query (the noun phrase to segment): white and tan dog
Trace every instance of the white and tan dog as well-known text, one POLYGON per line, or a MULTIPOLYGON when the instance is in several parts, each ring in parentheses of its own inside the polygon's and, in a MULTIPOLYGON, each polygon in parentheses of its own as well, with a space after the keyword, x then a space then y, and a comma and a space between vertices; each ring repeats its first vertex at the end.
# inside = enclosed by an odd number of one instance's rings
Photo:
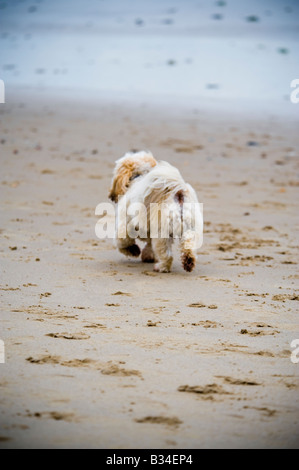
POLYGON ((184 269, 189 272, 193 270, 196 260, 196 252, 202 243, 203 218, 201 208, 193 188, 185 182, 176 168, 164 161, 157 162, 149 151, 130 152, 116 162, 111 188, 109 194, 110 199, 118 204, 118 213, 116 243, 120 252, 127 256, 137 257, 141 254, 142 262, 155 262, 154 270, 160 272, 170 272, 173 260, 171 247, 175 238, 179 238, 180 242, 181 261, 184 269), (144 208, 144 212, 136 220, 134 209, 138 204, 144 208), (145 241, 146 244, 141 253, 139 246, 135 243, 135 238, 145 241), (125 214, 125 218, 118 215, 125 214), (119 232, 125 234, 120 237, 119 232))

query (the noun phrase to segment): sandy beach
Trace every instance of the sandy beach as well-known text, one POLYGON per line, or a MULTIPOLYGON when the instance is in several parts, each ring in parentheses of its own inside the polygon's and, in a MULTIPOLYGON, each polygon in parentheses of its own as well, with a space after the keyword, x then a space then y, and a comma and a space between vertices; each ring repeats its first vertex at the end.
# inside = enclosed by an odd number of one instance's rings
MULTIPOLYGON (((216 81, 213 66, 202 73, 197 96, 190 82, 190 96, 177 86, 189 66, 199 73, 200 63, 183 54, 179 59, 166 52, 161 61, 174 60, 161 73, 154 70, 157 88, 152 82, 143 94, 139 78, 145 77, 150 67, 121 86, 112 72, 121 66, 121 42, 111 43, 120 62, 107 53, 110 70, 96 89, 96 71, 87 86, 82 77, 67 76, 73 66, 50 55, 52 76, 38 53, 26 66, 21 53, 40 33, 33 21, 31 39, 26 28, 15 31, 15 50, 11 32, 15 26, 7 15, 8 36, 1 36, 1 42, 11 40, 10 52, 15 51, 12 59, 6 48, 1 63, 6 89, 5 104, 0 104, 1 204, 1 314, 0 338, 5 346, 5 362, 0 364, 0 448, 97 448, 108 449, 299 448, 299 364, 293 360, 291 342, 299 337, 298 314, 298 201, 299 107, 286 98, 298 58, 274 48, 292 44, 280 36, 269 55, 269 77, 278 68, 282 74, 269 82, 267 98, 261 96, 268 76, 258 79, 245 97, 243 83, 232 97, 237 81, 230 83, 228 71, 216 81), (95 236, 96 205, 107 200, 115 160, 131 149, 149 149, 158 160, 165 160, 177 167, 185 180, 194 187, 204 210, 204 239, 194 272, 183 272, 177 252, 171 274, 154 273, 151 265, 123 257, 115 248, 111 239, 101 240, 95 236), (175 77, 168 94, 163 92, 172 71, 175 77), (108 91, 109 73, 113 78, 108 91), (255 102, 251 98, 259 90, 255 102)), ((160 18, 152 12, 121 14, 114 25, 105 19, 108 37, 118 24, 132 25, 137 30, 150 24, 149 36, 159 37, 155 29, 171 27, 179 2, 164 6, 160 18)), ((39 3, 36 11, 25 2, 30 18, 44 7, 39 3)), ((185 34, 184 23, 178 22, 178 34, 185 34)), ((273 43, 266 35, 264 52, 273 43)), ((266 18, 268 3, 258 14, 266 18)), ((247 41, 237 46, 246 51, 247 41)), ((91 37, 79 31, 88 43, 91 37)), ((138 53, 128 64, 136 64, 138 53)))
POLYGON ((1 300, 1 338, 5 341, 6 363, 1 365, 1 447, 58 447, 145 448, 264 447, 292 447, 298 445, 298 365, 291 362, 291 341, 298 336, 298 307, 297 234, 296 230, 298 183, 294 176, 298 168, 298 137, 296 125, 290 122, 246 120, 231 116, 229 121, 221 122, 213 114, 200 117, 192 112, 179 116, 167 116, 167 111, 115 104, 96 106, 64 102, 19 99, 2 109, 1 245, 2 271, 1 300), (112 240, 98 240, 95 235, 95 206, 106 199, 115 158, 133 147, 150 148, 158 158, 167 160, 178 167, 186 180, 193 185, 204 204, 204 241, 195 271, 189 275, 182 270, 177 256, 171 274, 153 273, 151 265, 124 258, 114 249, 112 240))

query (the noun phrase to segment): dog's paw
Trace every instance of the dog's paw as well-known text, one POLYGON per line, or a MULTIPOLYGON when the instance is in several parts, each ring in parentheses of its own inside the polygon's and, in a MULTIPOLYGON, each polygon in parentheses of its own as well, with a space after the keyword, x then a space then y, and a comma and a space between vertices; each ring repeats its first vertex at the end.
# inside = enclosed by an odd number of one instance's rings
POLYGON ((140 257, 139 256, 141 252, 139 246, 136 244, 134 244, 127 248, 128 254, 128 256, 136 257, 140 257))
POLYGON ((194 256, 193 256, 188 253, 184 253, 181 257, 183 267, 185 271, 190 272, 194 269, 195 265, 195 260, 194 256))
POLYGON ((139 256, 141 252, 139 246, 135 244, 132 245, 128 247, 119 249, 120 252, 126 256, 133 257, 139 257, 139 256))
POLYGON ((142 262, 147 263, 154 263, 155 261, 155 259, 153 257, 145 256, 142 253, 142 258, 141 256, 142 262))
POLYGON ((154 271, 156 272, 165 273, 169 273, 171 271, 170 267, 165 266, 160 263, 156 263, 154 267, 154 271))
POLYGON ((141 257, 142 262, 147 263, 155 263, 154 254, 151 248, 146 247, 142 250, 141 257))

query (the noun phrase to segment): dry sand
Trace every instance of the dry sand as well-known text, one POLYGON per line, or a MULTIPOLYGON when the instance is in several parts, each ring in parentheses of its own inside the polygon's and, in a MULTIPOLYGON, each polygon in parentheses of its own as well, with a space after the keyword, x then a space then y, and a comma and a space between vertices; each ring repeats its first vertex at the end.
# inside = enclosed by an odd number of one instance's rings
POLYGON ((299 365, 291 362, 291 340, 299 338, 298 319, 298 184, 298 158, 299 146, 298 123, 268 116, 257 118, 204 111, 199 108, 180 110, 159 109, 145 104, 131 105, 104 102, 92 105, 79 100, 71 102, 43 98, 33 99, 27 94, 1 106, 1 323, 0 338, 5 341, 6 363, 0 365, 0 448, 32 447, 141 448, 298 447, 299 439, 299 365), (172 274, 152 273, 152 266, 125 258, 116 251, 111 240, 98 240, 95 235, 95 206, 107 198, 114 161, 131 148, 151 150, 157 159, 164 159, 177 166, 185 179, 193 185, 204 208, 204 241, 195 271, 190 274, 183 271, 176 255, 172 274))

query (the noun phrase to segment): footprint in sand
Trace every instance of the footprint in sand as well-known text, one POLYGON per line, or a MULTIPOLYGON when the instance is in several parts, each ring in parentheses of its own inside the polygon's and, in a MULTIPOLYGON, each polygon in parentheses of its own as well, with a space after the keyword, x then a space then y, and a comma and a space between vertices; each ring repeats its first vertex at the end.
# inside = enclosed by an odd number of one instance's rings
POLYGON ((30 413, 30 412, 26 414, 26 417, 42 418, 51 419, 58 421, 77 422, 79 419, 75 417, 74 413, 70 413, 53 411, 46 411, 44 412, 38 412, 30 413))
POLYGON ((143 423, 160 424, 172 427, 178 427, 182 422, 179 418, 175 417, 155 416, 147 416, 143 418, 135 419, 135 422, 139 423, 143 423))
POLYGON ((87 358, 83 359, 77 359, 67 360, 69 361, 63 360, 60 356, 56 356, 46 355, 47 356, 42 356, 37 358, 29 357, 25 360, 33 364, 54 364, 70 367, 76 367, 85 366, 96 363, 96 361, 87 358))
POLYGON ((201 302, 196 302, 194 303, 189 304, 186 306, 193 308, 202 308, 206 307, 210 309, 216 309, 218 308, 217 305, 213 304, 207 305, 201 302))
POLYGON ((205 400, 214 400, 214 397, 218 395, 230 395, 230 393, 221 386, 217 384, 213 383, 214 384, 209 384, 202 386, 199 385, 195 386, 183 385, 178 387, 177 391, 182 392, 193 393, 197 395, 201 398, 205 400))
POLYGON ((83 328, 92 328, 99 329, 97 328, 102 329, 106 329, 106 326, 100 323, 92 323, 88 325, 83 326, 85 327, 83 328))
POLYGON ((110 375, 123 377, 134 376, 139 376, 142 380, 142 375, 140 371, 133 369, 126 369, 121 367, 117 364, 108 362, 104 364, 92 359, 87 358, 83 359, 78 359, 64 360, 59 356, 55 356, 47 355, 36 358, 30 357, 25 360, 33 364, 51 364, 64 366, 69 367, 91 367, 95 369, 100 371, 104 375, 110 375))
POLYGON ((201 326, 205 328, 217 328, 219 326, 223 327, 224 326, 213 321, 207 320, 203 321, 200 321, 196 323, 191 323, 192 326, 201 326))
POLYGON ((78 340, 89 339, 90 337, 90 336, 84 333, 78 332, 80 333, 51 333, 44 335, 47 336, 55 338, 62 338, 70 340, 78 340))
POLYGON ((287 300, 299 300, 299 295, 293 294, 276 294, 278 295, 273 295, 272 300, 277 301, 285 302, 287 300))
POLYGON ((117 291, 117 292, 110 294, 112 295, 119 296, 117 295, 128 296, 132 296, 132 294, 120 291, 117 291))
POLYGON ((231 377, 227 376, 217 376, 218 378, 222 378, 225 382, 226 383, 233 385, 250 386, 257 386, 261 385, 261 383, 257 383, 256 381, 244 379, 235 379, 231 377))
POLYGON ((135 376, 142 377, 140 371, 136 370, 131 370, 123 368, 122 368, 117 364, 108 364, 103 368, 101 369, 101 373, 105 375, 109 375, 120 376, 124 377, 125 376, 135 376))

